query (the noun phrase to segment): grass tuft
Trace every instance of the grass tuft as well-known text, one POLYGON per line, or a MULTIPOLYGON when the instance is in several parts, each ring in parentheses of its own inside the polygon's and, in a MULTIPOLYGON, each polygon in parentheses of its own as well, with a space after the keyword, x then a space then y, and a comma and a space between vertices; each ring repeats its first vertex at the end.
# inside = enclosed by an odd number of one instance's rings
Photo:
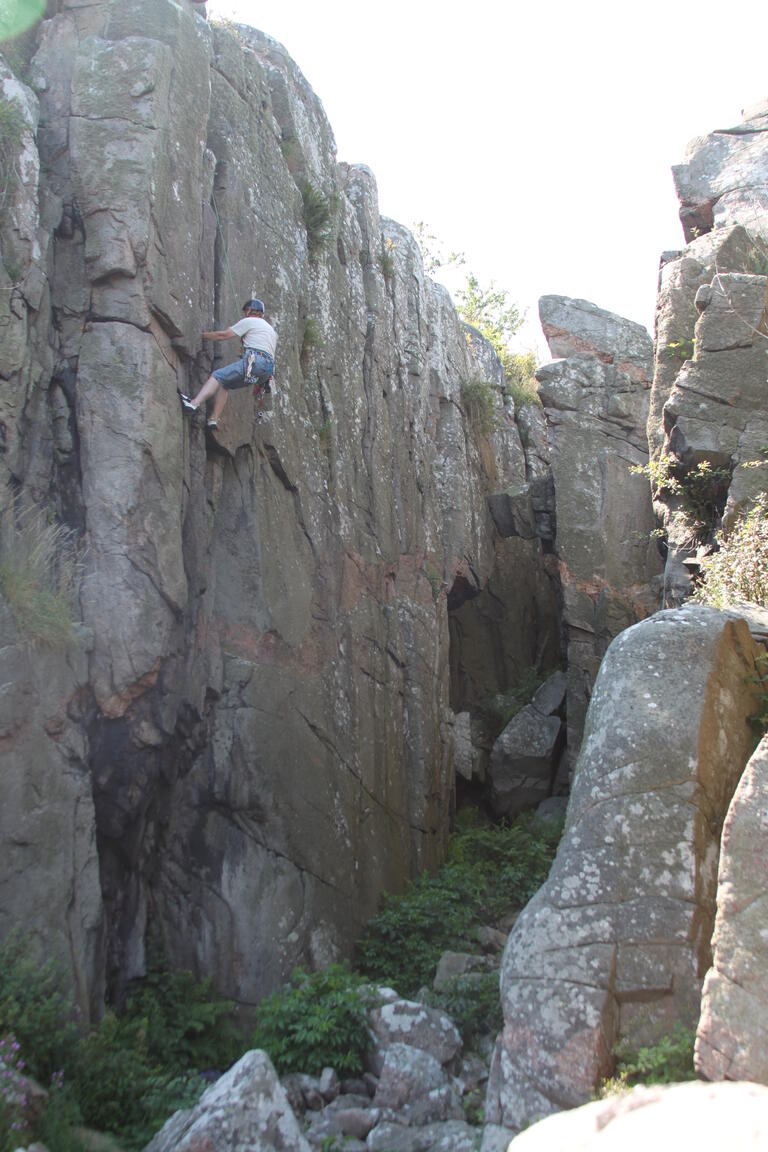
POLYGON ((54 648, 63 646, 73 638, 76 600, 76 588, 83 565, 82 550, 75 532, 61 525, 49 522, 39 508, 31 508, 15 516, 12 505, 7 511, 0 539, 0 590, 20 632, 31 643, 39 643, 54 648))

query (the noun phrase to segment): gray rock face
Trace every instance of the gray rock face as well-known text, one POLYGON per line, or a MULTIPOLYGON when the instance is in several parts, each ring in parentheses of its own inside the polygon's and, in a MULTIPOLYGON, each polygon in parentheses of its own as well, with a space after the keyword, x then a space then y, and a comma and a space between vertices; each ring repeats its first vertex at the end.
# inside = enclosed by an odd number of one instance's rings
MULTIPOLYGON (((453 790, 451 690, 466 656, 448 619, 466 603, 464 631, 476 636, 486 621, 468 623, 472 597, 495 603, 498 589, 520 582, 525 595, 492 620, 503 675, 530 665, 540 648, 552 663, 560 656, 554 579, 546 573, 537 541, 510 540, 498 551, 486 496, 525 483, 525 459, 513 412, 501 395, 498 361, 479 333, 469 346, 448 294, 425 277, 418 245, 404 228, 379 216, 375 181, 369 169, 337 163, 331 125, 303 76, 279 44, 253 30, 210 27, 190 0, 67 3, 41 26, 30 91, 2 67, 3 92, 24 115, 15 182, 0 222, 0 295, 2 474, 83 534, 88 559, 79 599, 93 645, 74 682, 86 701, 72 722, 93 792, 102 892, 89 886, 97 864, 82 848, 77 908, 76 982, 99 1004, 107 966, 118 982, 142 974, 148 916, 163 930, 170 963, 215 976, 222 993, 252 1001, 281 983, 298 961, 321 965, 347 952, 380 894, 442 858, 453 790), (253 293, 262 295, 279 336, 275 394, 261 422, 247 390, 231 395, 215 434, 183 415, 176 390, 195 391, 214 363, 200 332, 229 325, 253 293), (462 384, 486 377, 495 391, 495 427, 481 435, 462 410, 462 384), (329 242, 307 232, 302 194, 309 183, 329 208, 329 242)), ((16 923, 23 898, 17 882, 5 887, 0 923, 16 923)), ((33 681, 44 678, 47 656, 31 656, 33 681)), ((81 804, 82 837, 93 836, 92 817, 81 804)), ((68 822, 80 783, 58 813, 68 822)))
POLYGON ((652 363, 652 342, 644 328, 580 300, 548 296, 540 300, 540 318, 553 355, 562 357, 538 369, 539 391, 548 424, 548 443, 557 511, 555 546, 563 595, 568 657, 567 744, 572 764, 578 750, 591 688, 604 652, 614 635, 655 609, 658 600, 651 584, 660 567, 657 551, 650 537, 654 522, 647 480, 628 471, 647 462, 646 426, 652 363))
POLYGON ((639 1152, 650 1147, 665 1148, 682 1133, 701 1152, 717 1152, 725 1146, 744 1152, 755 1152, 764 1147, 768 1136, 766 1118, 767 1090, 755 1084, 705 1085, 697 1082, 667 1086, 636 1087, 629 1093, 606 1098, 542 1121, 515 1138, 509 1146, 510 1152, 639 1152))
POLYGON ((718 881, 717 910, 713 940, 713 965, 705 978, 696 1046, 696 1067, 700 1075, 709 1080, 748 1080, 768 1085, 768 940, 766 934, 768 891, 768 740, 765 736, 748 764, 732 800, 723 829, 718 881))
POLYGON ((490 800, 496 816, 510 816, 537 804, 551 793, 561 740, 561 719, 556 716, 545 716, 532 704, 520 711, 508 724, 495 743, 491 754, 489 768, 490 800))
POLYGON ((146 1147, 145 1152, 197 1152, 202 1148, 214 1152, 310 1152, 310 1147, 304 1136, 266 1053, 255 1050, 248 1053, 203 1094, 195 1108, 176 1113, 146 1147))
POLYGON ((584 1102, 611 1067, 613 1043, 624 1036, 635 1046, 649 1042, 678 1018, 692 1025, 698 1019, 701 979, 709 963, 720 832, 725 813, 751 749, 748 717, 755 708, 754 686, 748 680, 757 650, 746 622, 704 607, 661 612, 623 632, 610 646, 595 684, 569 805, 565 833, 548 880, 522 912, 508 941, 502 965, 501 989, 505 1024, 491 1070, 486 1109, 487 1123, 516 1131, 540 1116, 584 1102))
POLYGON ((740 223, 765 231, 768 224, 768 151, 766 147, 766 135, 768 131, 768 103, 763 103, 746 111, 744 121, 735 127, 716 131, 704 137, 695 138, 688 146, 684 163, 672 168, 677 195, 680 201, 680 218, 687 242, 713 229, 740 223))
POLYGON ((766 467, 755 467, 768 433, 765 381, 768 370, 768 342, 765 313, 768 200, 765 193, 765 175, 768 170, 768 120, 765 107, 753 110, 741 125, 690 142, 685 163, 673 170, 681 204, 680 215, 688 245, 683 252, 664 254, 659 284, 656 361, 648 433, 653 459, 670 457, 679 481, 690 486, 696 466, 704 461, 724 471, 701 516, 691 517, 691 501, 662 488, 656 495, 656 512, 666 532, 667 555, 664 594, 666 604, 678 604, 692 591, 691 568, 697 568, 699 546, 707 543, 721 523, 727 528, 766 484, 766 467))
POLYGON ((36 941, 45 940, 40 959, 54 957, 69 966, 74 1000, 84 1021, 99 1017, 103 1009, 104 920, 96 840, 96 823, 88 765, 88 749, 79 723, 87 678, 86 654, 80 642, 48 653, 44 664, 19 634, 7 606, 0 595, 0 743, 3 755, 0 837, 3 864, 0 874, 0 925, 16 925, 36 941))

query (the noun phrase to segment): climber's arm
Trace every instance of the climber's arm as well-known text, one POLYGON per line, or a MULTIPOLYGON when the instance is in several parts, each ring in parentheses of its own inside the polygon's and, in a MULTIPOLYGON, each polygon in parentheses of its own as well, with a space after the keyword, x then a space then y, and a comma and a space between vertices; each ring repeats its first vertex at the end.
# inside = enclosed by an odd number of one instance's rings
POLYGON ((202 334, 202 338, 206 340, 219 341, 228 339, 236 336, 237 335, 230 327, 229 329, 218 331, 204 331, 202 334))

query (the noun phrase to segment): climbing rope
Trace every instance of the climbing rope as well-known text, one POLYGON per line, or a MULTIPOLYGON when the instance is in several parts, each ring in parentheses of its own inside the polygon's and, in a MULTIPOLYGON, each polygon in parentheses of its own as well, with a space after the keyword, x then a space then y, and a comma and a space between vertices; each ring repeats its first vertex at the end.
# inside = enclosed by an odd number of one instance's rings
POLYGON ((224 258, 229 278, 230 285, 236 310, 238 310, 238 300, 235 288, 228 257, 226 244, 216 202, 215 196, 212 189, 211 196, 217 221, 217 226, 221 241, 224 258))

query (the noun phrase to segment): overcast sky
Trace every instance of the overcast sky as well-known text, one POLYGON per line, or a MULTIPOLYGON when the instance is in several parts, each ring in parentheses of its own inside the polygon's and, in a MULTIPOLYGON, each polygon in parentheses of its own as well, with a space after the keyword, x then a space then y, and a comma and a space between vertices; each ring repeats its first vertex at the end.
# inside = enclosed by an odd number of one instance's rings
POLYGON ((469 268, 483 281, 493 280, 529 313, 520 346, 541 345, 536 302, 544 292, 580 296, 652 328, 659 253, 683 244, 670 168, 684 159, 686 145, 693 137, 740 122, 741 111, 768 95, 768 7, 763 0, 663 0, 629 5, 605 0, 453 3, 434 0, 391 0, 386 5, 340 0, 311 4, 301 0, 281 0, 271 5, 248 0, 208 0, 209 17, 226 16, 264 30, 286 47, 323 103, 335 134, 339 160, 367 163, 377 178, 381 212, 409 226, 422 219, 449 247, 465 251, 469 268))

